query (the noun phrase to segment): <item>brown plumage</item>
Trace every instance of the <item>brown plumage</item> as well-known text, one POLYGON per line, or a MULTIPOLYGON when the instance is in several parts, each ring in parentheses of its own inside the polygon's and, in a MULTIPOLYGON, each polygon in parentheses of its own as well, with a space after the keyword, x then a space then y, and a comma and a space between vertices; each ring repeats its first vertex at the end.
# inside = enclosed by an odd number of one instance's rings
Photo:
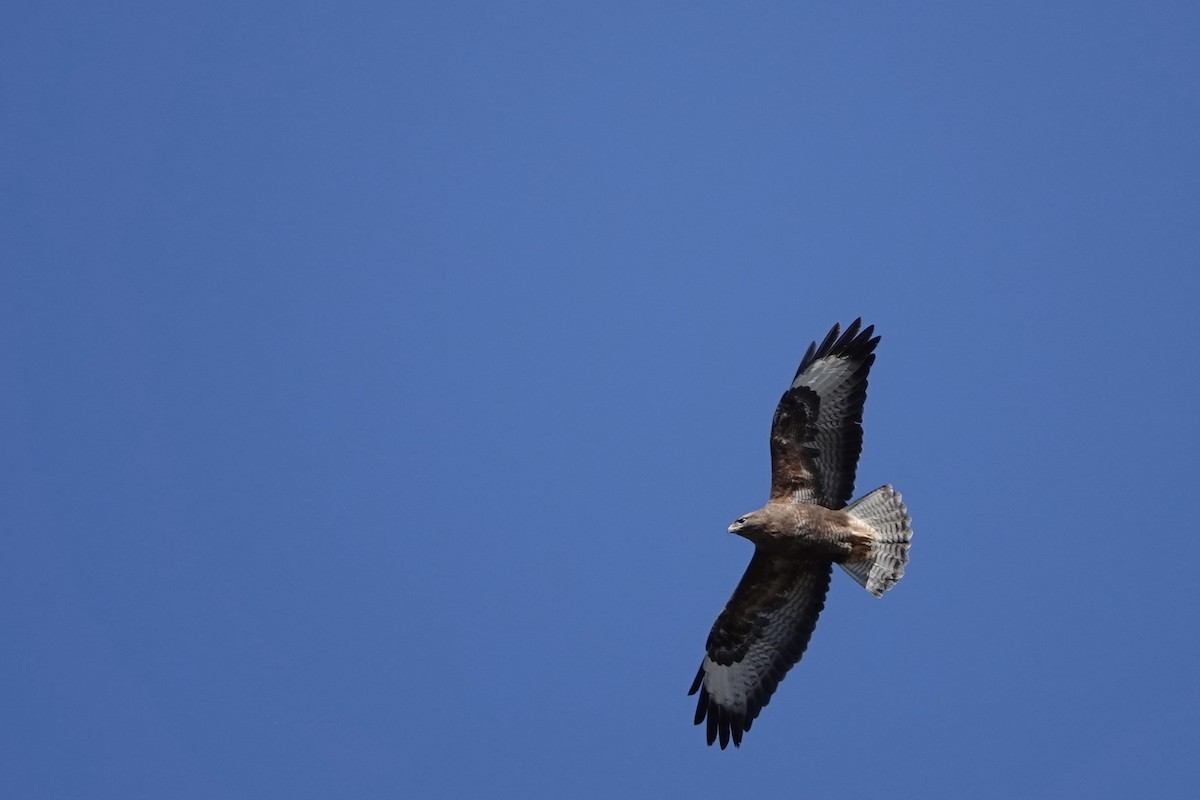
POLYGON ((707 723, 707 742, 738 745, 787 672, 802 657, 825 601, 834 562, 838 564, 869 591, 879 597, 903 575, 911 536, 910 521, 900 495, 887 485, 849 505, 862 443, 862 415, 869 371, 879 337, 872 338, 873 325, 863 329, 857 319, 842 333, 836 323, 820 346, 811 344, 775 412, 770 433, 772 484, 767 505, 736 520, 728 530, 752 541, 756 549, 746 572, 709 634, 704 660, 688 694, 699 693, 695 723, 707 723))

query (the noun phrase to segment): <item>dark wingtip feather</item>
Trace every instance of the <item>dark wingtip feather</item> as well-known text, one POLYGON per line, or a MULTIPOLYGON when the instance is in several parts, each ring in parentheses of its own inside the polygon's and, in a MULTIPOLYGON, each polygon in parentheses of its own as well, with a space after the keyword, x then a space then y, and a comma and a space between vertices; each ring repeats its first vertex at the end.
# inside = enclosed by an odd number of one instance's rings
POLYGON ((743 734, 750 726, 745 715, 736 713, 713 702, 707 691, 701 689, 694 718, 694 724, 699 725, 706 722, 706 740, 708 745, 718 744, 721 750, 727 749, 731 741, 735 747, 740 748, 743 734))
POLYGON ((708 692, 702 689, 699 696, 694 717, 694 724, 699 725, 707 721, 706 738, 708 745, 719 744, 720 749, 725 750, 731 742, 736 748, 740 748, 744 733, 750 729, 754 715, 736 713, 713 702, 708 692))
POLYGON ((817 348, 817 352, 827 352, 834 344, 838 339, 841 330, 840 323, 834 323, 824 340, 817 348))
POLYGON ((814 341, 810 345, 801 361, 795 375, 797 379, 812 362, 832 354, 860 358, 869 363, 873 361, 873 352, 881 337, 873 337, 874 324, 861 329, 863 319, 859 316, 843 331, 839 322, 834 324, 819 345, 814 341))
POLYGON ((797 377, 798 378, 808 364, 813 360, 816 349, 816 342, 812 341, 808 347, 793 378, 793 383, 797 377))
POLYGON ((704 676, 704 666, 702 662, 695 678, 688 692, 688 696, 694 695, 700 688, 702 684, 704 676))

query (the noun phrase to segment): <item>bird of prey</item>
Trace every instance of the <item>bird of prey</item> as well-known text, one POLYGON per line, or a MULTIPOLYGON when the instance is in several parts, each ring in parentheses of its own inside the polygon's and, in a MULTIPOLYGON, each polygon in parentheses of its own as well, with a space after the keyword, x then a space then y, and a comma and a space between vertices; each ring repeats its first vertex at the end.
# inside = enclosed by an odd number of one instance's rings
POLYGON ((862 416, 869 372, 879 339, 857 319, 842 333, 836 323, 819 346, 811 343, 775 412, 770 432, 771 490, 767 505, 736 519, 727 529, 754 542, 755 552, 738 586, 713 626, 706 642, 706 653, 688 695, 699 693, 694 724, 705 724, 708 745, 719 739, 722 750, 732 741, 737 747, 784 677, 804 653, 824 604, 835 562, 873 595, 880 596, 903 576, 911 537, 910 518, 900 495, 888 484, 849 504, 862 445, 862 416))

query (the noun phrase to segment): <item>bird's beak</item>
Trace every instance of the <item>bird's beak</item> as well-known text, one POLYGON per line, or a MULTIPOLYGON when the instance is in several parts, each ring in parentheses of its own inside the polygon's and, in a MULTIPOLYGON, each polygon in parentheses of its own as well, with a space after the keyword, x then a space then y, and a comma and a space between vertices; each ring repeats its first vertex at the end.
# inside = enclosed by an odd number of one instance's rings
POLYGON ((737 534, 739 527, 736 522, 729 525, 728 529, 728 533, 733 534, 737 534))

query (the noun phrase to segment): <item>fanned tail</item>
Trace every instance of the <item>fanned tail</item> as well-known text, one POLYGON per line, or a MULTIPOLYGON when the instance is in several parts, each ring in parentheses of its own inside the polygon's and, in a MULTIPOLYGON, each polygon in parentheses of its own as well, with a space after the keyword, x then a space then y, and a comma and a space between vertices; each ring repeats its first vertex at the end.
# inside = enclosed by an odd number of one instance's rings
POLYGON ((889 485, 885 485, 850 504, 844 510, 869 525, 875 533, 875 539, 869 555, 865 559, 839 564, 851 577, 875 596, 879 597, 903 577, 905 565, 908 561, 911 536, 911 521, 901 495, 889 485))

